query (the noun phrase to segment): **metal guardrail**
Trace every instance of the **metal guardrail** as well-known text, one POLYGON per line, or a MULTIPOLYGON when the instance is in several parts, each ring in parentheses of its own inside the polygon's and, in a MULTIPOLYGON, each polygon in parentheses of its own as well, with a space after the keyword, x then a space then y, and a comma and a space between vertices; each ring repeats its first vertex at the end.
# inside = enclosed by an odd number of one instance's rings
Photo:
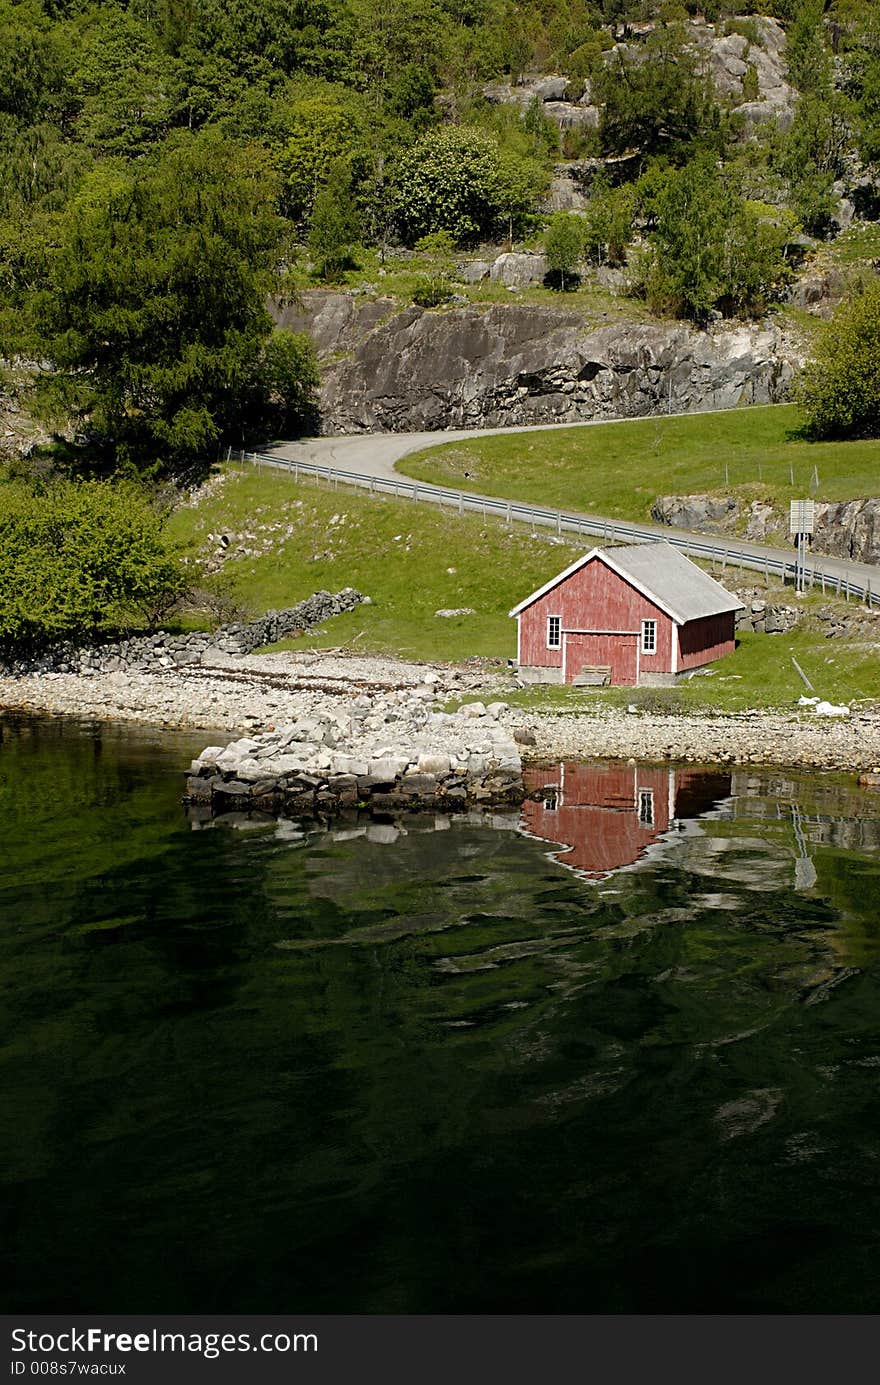
MULTIPOLYGON (((459 514, 470 513, 499 517, 509 526, 514 522, 554 530, 558 536, 565 532, 600 538, 606 543, 614 541, 655 541, 658 537, 657 531, 627 522, 596 519, 441 487, 430 483, 378 477, 312 462, 284 459, 270 454, 230 450, 229 458, 291 472, 295 479, 305 476, 367 490, 374 494, 385 494, 418 502, 432 503, 457 510, 459 514)), ((680 536, 672 532, 662 537, 690 557, 711 559, 725 570, 728 566, 782 577, 783 581, 796 581, 797 567, 793 554, 791 562, 768 553, 760 556, 744 553, 708 539, 680 536)), ((864 587, 837 573, 828 572, 819 564, 811 561, 803 570, 804 585, 810 590, 819 585, 823 594, 835 594, 865 602, 870 605, 880 605, 880 592, 872 591, 870 579, 864 587)))

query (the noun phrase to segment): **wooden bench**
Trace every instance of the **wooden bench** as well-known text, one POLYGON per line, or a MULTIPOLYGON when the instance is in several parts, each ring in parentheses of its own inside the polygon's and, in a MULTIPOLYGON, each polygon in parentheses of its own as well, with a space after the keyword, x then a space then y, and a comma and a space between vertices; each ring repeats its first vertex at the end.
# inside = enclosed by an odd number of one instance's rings
POLYGON ((610 684, 612 671, 611 666, 583 666, 580 672, 572 681, 572 687, 591 687, 606 686, 610 684))

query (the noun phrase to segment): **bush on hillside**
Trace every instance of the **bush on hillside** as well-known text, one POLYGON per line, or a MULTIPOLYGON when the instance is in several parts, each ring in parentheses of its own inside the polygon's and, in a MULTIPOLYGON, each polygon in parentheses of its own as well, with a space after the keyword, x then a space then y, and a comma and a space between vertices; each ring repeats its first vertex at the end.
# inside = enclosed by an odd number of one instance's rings
POLYGON ((817 439, 847 439, 880 437, 880 282, 876 278, 838 308, 800 382, 796 396, 807 414, 807 433, 817 439))
POLYGON ((136 483, 59 480, 37 490, 17 480, 0 484, 0 647, 8 652, 32 648, 56 639, 91 637, 101 630, 131 626, 156 628, 185 589, 185 572, 181 559, 164 535, 164 517, 136 483))

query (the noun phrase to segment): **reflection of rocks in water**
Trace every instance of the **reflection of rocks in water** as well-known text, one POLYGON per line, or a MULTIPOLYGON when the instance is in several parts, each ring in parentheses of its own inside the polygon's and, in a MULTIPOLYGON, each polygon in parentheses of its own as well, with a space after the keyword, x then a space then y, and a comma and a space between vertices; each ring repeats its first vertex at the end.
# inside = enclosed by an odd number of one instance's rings
POLYGON ((730 774, 671 767, 569 762, 552 767, 534 768, 526 772, 526 789, 531 795, 521 810, 524 833, 560 845, 553 855, 562 865, 591 880, 600 880, 647 857, 685 834, 695 819, 714 808, 730 794, 730 774))
MULTIPOLYGON (((775 891, 790 885, 793 864, 789 856, 781 856, 777 843, 760 838, 716 836, 690 837, 682 846, 678 861, 681 866, 695 874, 737 885, 751 891, 775 891)), ((706 907, 730 907, 723 904, 707 904, 706 907)), ((711 894, 703 898, 711 899, 711 894)))
POLYGON ((785 1143, 785 1149, 784 1162, 789 1165, 798 1165, 808 1163, 826 1154, 828 1147, 815 1131, 807 1130, 791 1136, 785 1143))
POLYGON ((750 1134, 773 1119, 783 1098, 783 1092, 777 1088, 763 1088, 753 1090, 737 1100, 725 1104, 716 1111, 715 1118, 719 1125, 721 1139, 726 1141, 750 1134))
MULTIPOLYGON (((261 837, 268 855, 267 898, 287 899, 287 862, 298 855, 305 898, 358 917, 356 927, 304 930, 276 943, 283 951, 389 946, 422 955, 432 974, 432 1006, 445 1026, 485 1027, 522 1010, 523 1022, 507 1040, 527 1053, 539 1038, 532 1025, 583 1001, 591 1018, 596 995, 608 984, 615 957, 655 948, 651 987, 678 1024, 709 986, 714 1020, 698 1052, 753 1042, 781 1007, 828 1000, 858 957, 852 955, 839 910, 823 894, 821 877, 809 896, 795 894, 797 862, 819 856, 806 834, 855 820, 862 795, 842 784, 800 780, 782 775, 731 774, 684 767, 572 763, 530 770, 532 797, 521 813, 446 815, 398 813, 382 821, 355 813, 325 826, 282 820, 261 837), (752 1005, 722 993, 724 976, 758 978, 752 1005), (773 800, 770 786, 787 795, 773 800)), ((600 1022, 606 1034, 617 1033, 632 997, 618 995, 600 1022)), ((665 1033, 665 1021, 657 1020, 657 1038, 665 1033)))
POLYGON ((721 817, 786 826, 791 824, 793 813, 807 845, 830 846, 846 850, 877 851, 880 847, 880 800, 853 788, 851 783, 771 772, 758 776, 751 772, 733 771, 730 802, 721 812, 721 817))
POLYGON ((735 912, 741 907, 741 901, 738 895, 717 891, 692 895, 693 908, 699 909, 735 912))
POLYGON ((554 1109, 559 1109, 574 1103, 581 1103, 608 1096, 621 1090, 630 1082, 635 1080, 635 1074, 630 1068, 619 1066, 610 1070, 594 1072, 576 1081, 565 1087, 548 1091, 539 1098, 539 1104, 554 1109))

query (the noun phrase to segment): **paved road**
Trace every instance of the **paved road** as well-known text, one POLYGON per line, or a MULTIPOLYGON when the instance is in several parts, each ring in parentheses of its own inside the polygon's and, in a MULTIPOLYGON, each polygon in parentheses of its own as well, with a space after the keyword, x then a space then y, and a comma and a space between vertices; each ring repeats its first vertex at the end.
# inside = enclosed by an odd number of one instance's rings
MULTIPOLYGON (((371 433, 310 438, 279 444, 265 454, 285 461, 319 465, 332 471, 346 471, 386 481, 403 480, 395 464, 406 456, 423 448, 490 436, 597 426, 610 421, 597 420, 571 424, 534 425, 522 428, 495 428, 403 433, 371 433)), ((745 560, 747 565, 759 570, 765 561, 790 565, 794 560, 794 549, 773 547, 719 535, 710 535, 646 523, 636 526, 640 535, 664 538, 685 546, 689 543, 704 545, 715 540, 730 554, 745 560)), ((880 598, 880 571, 876 566, 823 556, 807 562, 833 583, 840 579, 870 590, 880 598)), ((597 528, 621 522, 580 511, 561 511, 563 518, 584 521, 597 528)), ((446 489, 419 482, 420 494, 446 489)), ((467 490, 464 498, 477 504, 485 497, 467 490)), ((632 420, 613 420, 622 423, 632 420)))

